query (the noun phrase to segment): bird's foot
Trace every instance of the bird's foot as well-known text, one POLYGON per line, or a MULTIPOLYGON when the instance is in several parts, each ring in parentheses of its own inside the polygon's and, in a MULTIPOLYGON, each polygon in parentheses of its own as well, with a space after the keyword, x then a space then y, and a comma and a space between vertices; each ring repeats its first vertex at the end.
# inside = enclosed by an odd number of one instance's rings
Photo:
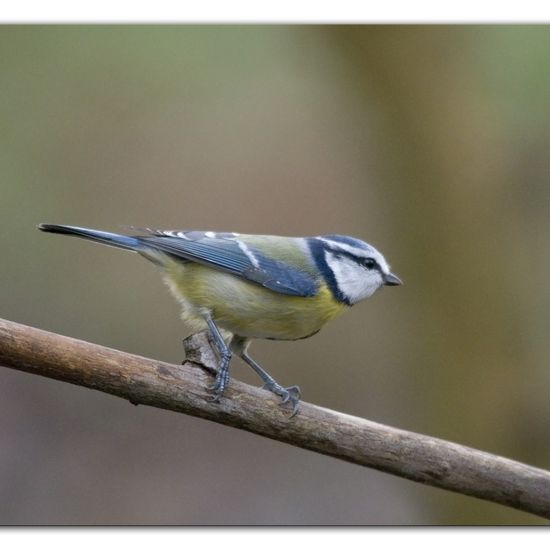
POLYGON ((268 390, 282 398, 280 405, 285 405, 289 402, 292 407, 292 412, 289 418, 291 418, 295 416, 299 410, 299 404, 301 393, 299 386, 295 385, 285 388, 281 386, 275 382, 264 384, 263 388, 268 390))
POLYGON ((215 380, 213 384, 207 387, 208 390, 214 392, 212 396, 209 399, 209 401, 214 402, 219 402, 220 398, 223 394, 229 380, 229 360, 226 360, 218 370, 215 380))
POLYGON ((213 392, 213 396, 209 397, 209 401, 214 402, 219 402, 220 398, 223 394, 226 386, 229 379, 229 372, 223 372, 220 370, 216 376, 215 382, 211 385, 207 386, 208 390, 213 392))

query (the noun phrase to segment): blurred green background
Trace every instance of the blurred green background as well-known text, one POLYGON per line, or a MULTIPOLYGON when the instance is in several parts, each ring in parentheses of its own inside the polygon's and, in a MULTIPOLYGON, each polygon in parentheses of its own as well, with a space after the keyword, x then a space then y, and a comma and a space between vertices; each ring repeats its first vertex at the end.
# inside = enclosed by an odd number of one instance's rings
MULTIPOLYGON (((5 26, 0 28, 0 183, 1 317, 177 364, 182 359, 181 338, 186 334, 177 307, 152 266, 135 255, 37 231, 38 222, 65 223, 118 231, 125 225, 297 235, 336 233, 356 235, 381 249, 406 285, 378 293, 310 339, 294 343, 256 342, 253 355, 284 385, 299 384, 307 401, 406 429, 436 436, 550 469, 549 329, 550 140, 550 29, 545 26, 5 26)), ((105 394, 2 368, 0 390, 0 523, 5 524, 290 524, 537 524, 545 521, 500 506, 430 488, 208 422, 125 402, 105 394)), ((258 384, 249 369, 236 361, 234 376, 258 384)))

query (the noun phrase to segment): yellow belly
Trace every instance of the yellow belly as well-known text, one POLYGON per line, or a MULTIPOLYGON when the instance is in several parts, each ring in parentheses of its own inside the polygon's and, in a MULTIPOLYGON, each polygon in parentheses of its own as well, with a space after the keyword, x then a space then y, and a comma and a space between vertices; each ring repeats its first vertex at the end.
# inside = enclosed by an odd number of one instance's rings
POLYGON ((165 279, 170 289, 183 306, 182 319, 194 330, 205 329, 204 314, 209 313, 220 328, 243 337, 281 339, 290 340, 308 337, 318 331, 326 322, 342 313, 346 306, 336 301, 327 287, 323 284, 315 297, 297 297, 280 294, 226 273, 194 263, 183 264, 174 263, 166 266, 165 279))

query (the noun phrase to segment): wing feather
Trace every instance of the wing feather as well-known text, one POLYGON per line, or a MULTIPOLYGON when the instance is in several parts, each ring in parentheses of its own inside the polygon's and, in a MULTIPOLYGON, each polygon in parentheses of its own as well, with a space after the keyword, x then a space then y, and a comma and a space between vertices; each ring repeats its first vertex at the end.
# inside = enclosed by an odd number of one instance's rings
POLYGON ((226 272, 262 286, 271 290, 285 295, 306 297, 315 295, 317 291, 317 281, 311 274, 286 262, 271 258, 252 246, 241 241, 236 235, 227 233, 213 233, 173 231, 161 232, 157 231, 152 235, 136 237, 146 245, 182 260, 196 262, 226 272))

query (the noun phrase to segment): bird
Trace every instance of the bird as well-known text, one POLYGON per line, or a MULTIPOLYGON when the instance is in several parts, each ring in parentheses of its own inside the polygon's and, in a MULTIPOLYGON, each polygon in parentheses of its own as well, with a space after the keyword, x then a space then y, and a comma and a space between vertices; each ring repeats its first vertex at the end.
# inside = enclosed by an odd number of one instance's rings
POLYGON ((313 336, 327 323, 357 303, 371 296, 381 287, 402 285, 401 279, 393 273, 383 255, 370 244, 351 236, 332 234, 309 237, 296 237, 190 230, 132 229, 135 235, 127 235, 68 225, 42 223, 37 226, 42 231, 74 236, 137 253, 158 266, 169 289, 181 305, 183 322, 193 331, 208 330, 220 361, 213 386, 208 386, 211 401, 219 402, 229 382, 229 367, 233 353, 237 355, 259 375, 266 389, 278 396, 282 405, 292 406, 291 418, 298 412, 301 393, 299 386, 283 387, 248 354, 251 341, 256 339, 297 340, 313 336))

